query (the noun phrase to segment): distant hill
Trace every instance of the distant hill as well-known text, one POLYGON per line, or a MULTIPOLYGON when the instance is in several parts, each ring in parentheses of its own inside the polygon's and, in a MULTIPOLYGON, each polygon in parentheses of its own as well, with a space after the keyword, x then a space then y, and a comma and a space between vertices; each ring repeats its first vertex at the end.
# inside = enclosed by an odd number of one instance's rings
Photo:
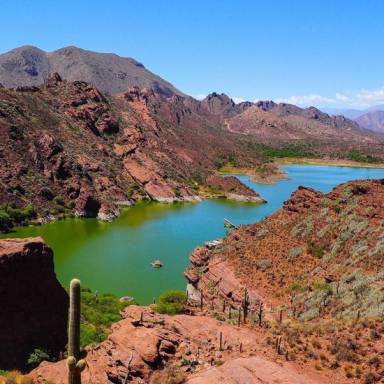
POLYGON ((360 116, 356 119, 356 121, 360 126, 373 131, 381 133, 384 133, 384 111, 376 111, 372 112, 369 112, 360 116))
POLYGON ((152 88, 155 92, 168 96, 182 93, 171 84, 146 69, 144 65, 131 58, 124 58, 112 53, 98 53, 74 47, 67 47, 51 52, 47 52, 32 46, 24 46, 0 55, 0 83, 7 87, 28 86, 37 86, 43 83, 52 73, 57 72, 65 79, 72 81, 81 80, 94 85, 103 91, 113 94, 124 92, 134 85, 142 88, 152 88))
POLYGON ((356 122, 341 115, 337 116, 331 116, 313 107, 303 108, 290 104, 282 103, 278 104, 271 101, 260 101, 247 106, 243 111, 225 118, 225 125, 229 131, 249 135, 254 135, 260 143, 276 146, 298 143, 320 148, 323 153, 335 153, 341 150, 346 151, 356 149, 369 150, 371 154, 381 153, 382 149, 378 144, 381 140, 372 132, 359 126, 356 122))
POLYGON ((382 111, 384 111, 384 104, 380 104, 382 105, 376 105, 366 109, 349 109, 327 108, 321 108, 321 110, 331 115, 342 115, 350 119, 354 119, 354 120, 363 115, 369 112, 382 111))

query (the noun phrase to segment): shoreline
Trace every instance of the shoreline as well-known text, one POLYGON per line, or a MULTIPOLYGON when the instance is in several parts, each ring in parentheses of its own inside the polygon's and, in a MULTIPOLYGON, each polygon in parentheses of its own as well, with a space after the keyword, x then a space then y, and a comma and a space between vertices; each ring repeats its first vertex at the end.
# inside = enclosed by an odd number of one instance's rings
POLYGON ((343 159, 330 159, 308 158, 290 158, 286 157, 284 158, 274 158, 272 162, 267 164, 270 166, 270 172, 263 175, 262 172, 258 173, 256 169, 239 168, 234 166, 228 165, 221 168, 218 172, 221 175, 230 175, 228 174, 250 177, 251 181, 258 184, 270 185, 275 184, 281 181, 289 179, 287 172, 280 168, 281 166, 288 165, 302 165, 300 166, 310 165, 343 167, 375 169, 384 169, 384 163, 366 163, 343 159))
POLYGON ((314 165, 335 166, 346 167, 359 168, 380 169, 384 169, 384 163, 371 163, 359 162, 351 160, 341 159, 330 159, 308 158, 273 158, 273 164, 277 166, 286 165, 314 165))

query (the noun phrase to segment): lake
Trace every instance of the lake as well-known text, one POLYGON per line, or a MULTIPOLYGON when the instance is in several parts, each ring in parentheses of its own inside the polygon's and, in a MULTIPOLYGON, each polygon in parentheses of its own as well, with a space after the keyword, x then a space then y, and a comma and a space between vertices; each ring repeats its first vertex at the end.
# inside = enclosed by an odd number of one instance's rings
POLYGON ((0 237, 19 237, 42 236, 54 251, 55 268, 58 278, 64 286, 68 286, 72 277, 80 278, 83 285, 99 292, 110 292, 120 296, 127 295, 132 296, 141 304, 148 304, 163 291, 170 289, 184 289, 186 282, 183 276, 183 271, 189 264, 188 257, 194 248, 205 241, 225 236, 223 221, 225 217, 236 224, 251 223, 261 220, 281 207, 283 203, 299 185, 305 185, 327 193, 336 185, 353 179, 374 178, 384 178, 384 169, 355 168, 328 166, 289 165, 281 167, 288 173, 289 179, 273 185, 264 185, 253 183, 245 176, 238 176, 240 180, 261 194, 269 203, 262 205, 234 202, 226 200, 207 200, 200 203, 177 203, 173 204, 141 203, 126 209, 118 219, 111 223, 100 222, 95 219, 67 219, 40 226, 18 228, 15 232, 0 237), (154 258, 164 261, 164 267, 156 270, 149 264, 154 258))

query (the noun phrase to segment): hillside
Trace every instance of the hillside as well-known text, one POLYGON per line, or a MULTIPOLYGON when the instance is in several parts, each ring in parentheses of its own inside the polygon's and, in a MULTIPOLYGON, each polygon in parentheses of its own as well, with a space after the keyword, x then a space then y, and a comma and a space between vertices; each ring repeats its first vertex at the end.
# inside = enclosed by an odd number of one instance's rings
POLYGON ((280 335, 284 341, 284 352, 288 359, 315 366, 317 370, 331 372, 334 378, 340 376, 339 382, 373 383, 382 379, 382 316, 384 307, 382 262, 384 254, 384 180, 355 181, 340 185, 327 195, 301 186, 282 208, 260 223, 242 226, 223 239, 222 243, 210 248, 198 247, 191 256, 192 267, 185 272, 191 284, 189 292, 203 292, 205 302, 210 303, 213 313, 222 311, 224 301, 235 310, 243 305, 244 289, 248 290, 250 319, 256 322, 262 307, 263 315, 274 335, 280 335))
POLYGON ((355 119, 356 122, 362 127, 378 133, 384 133, 384 111, 373 111, 362 115, 355 119))
POLYGON ((361 128, 357 123, 342 116, 331 116, 313 107, 303 109, 293 105, 281 103, 277 104, 271 101, 260 101, 247 108, 241 113, 225 119, 225 125, 229 131, 254 136, 262 143, 274 146, 280 146, 290 144, 303 144, 322 154, 332 154, 357 150, 374 155, 382 154, 384 138, 376 136, 368 130, 361 128))
POLYGON ((108 98, 95 88, 84 82, 67 82, 55 73, 40 87, 20 87, 15 90, 2 88, 0 92, 0 152, 2 159, 0 170, 0 205, 4 203, 0 224, 3 229, 10 225, 12 220, 20 224, 24 218, 30 219, 36 214, 42 220, 48 220, 53 216, 63 216, 71 214, 111 219, 117 215, 121 204, 128 205, 138 200, 145 199, 167 202, 199 199, 197 189, 204 181, 205 177, 217 168, 217 162, 229 156, 239 164, 250 166, 258 163, 257 153, 247 150, 243 142, 234 135, 222 131, 195 99, 175 95, 168 98, 152 91, 134 88, 122 95, 108 98))
POLYGON ((131 58, 124 58, 112 53, 98 53, 74 47, 67 47, 51 52, 47 52, 32 46, 24 46, 0 55, 0 83, 6 87, 29 86, 37 86, 43 83, 52 73, 57 72, 66 80, 74 81, 81 80, 94 85, 102 91, 114 94, 124 92, 129 88, 133 86, 152 88, 157 92, 164 95, 181 94, 174 86, 148 70, 142 64, 131 58))

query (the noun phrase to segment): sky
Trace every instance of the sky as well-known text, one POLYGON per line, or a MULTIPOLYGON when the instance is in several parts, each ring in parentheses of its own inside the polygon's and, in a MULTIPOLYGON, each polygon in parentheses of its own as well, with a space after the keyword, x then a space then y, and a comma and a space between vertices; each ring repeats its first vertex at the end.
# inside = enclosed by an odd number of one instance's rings
POLYGON ((314 105, 324 107, 363 108, 384 103, 384 0, 249 0, 156 0, 152 1, 138 0, 55 0, 0 0, 0 54, 22 45, 33 45, 48 51, 72 45, 100 52, 111 52, 140 61, 149 69, 172 83, 182 91, 197 98, 214 91, 227 93, 236 101, 270 99, 302 105, 314 105))

